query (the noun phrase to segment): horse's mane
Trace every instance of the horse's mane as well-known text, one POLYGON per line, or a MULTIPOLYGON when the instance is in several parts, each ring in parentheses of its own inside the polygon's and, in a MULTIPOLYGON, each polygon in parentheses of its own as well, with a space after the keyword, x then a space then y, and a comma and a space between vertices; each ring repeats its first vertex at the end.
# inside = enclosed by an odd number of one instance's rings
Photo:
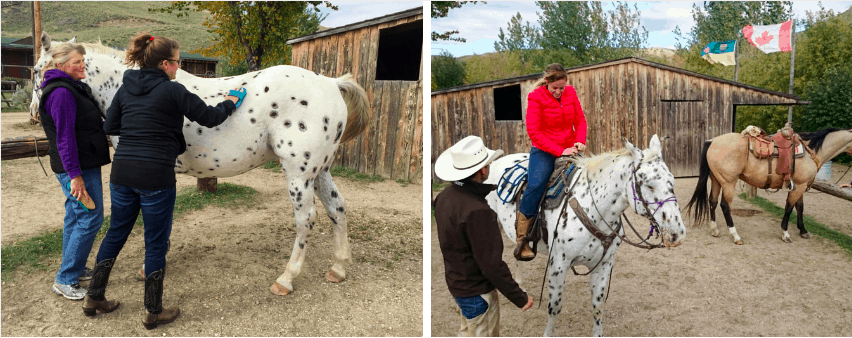
POLYGON ((808 146, 815 152, 819 152, 820 149, 827 135, 836 131, 843 130, 845 129, 833 128, 829 128, 821 130, 814 132, 798 132, 798 135, 804 140, 809 141, 808 146))
MULTIPOLYGON (((626 148, 622 148, 612 151, 596 155, 589 153, 589 156, 575 157, 574 162, 577 167, 586 169, 587 172, 592 173, 601 167, 606 167, 614 162, 614 159, 611 161, 606 161, 609 159, 625 156, 633 157, 630 150, 626 148)), ((647 150, 642 150, 644 155, 641 163, 647 163, 655 160, 661 156, 660 152, 656 150, 646 149, 647 150)))

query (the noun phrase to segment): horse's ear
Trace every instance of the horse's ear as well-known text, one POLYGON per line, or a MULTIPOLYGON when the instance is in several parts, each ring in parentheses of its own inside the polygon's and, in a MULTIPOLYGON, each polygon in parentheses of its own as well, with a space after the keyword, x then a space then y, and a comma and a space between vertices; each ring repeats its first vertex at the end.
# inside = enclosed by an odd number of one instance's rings
POLYGON ((627 149, 630 151, 635 160, 639 161, 642 157, 641 149, 636 148, 633 144, 629 142, 626 138, 622 137, 626 150, 627 149))
POLYGON ((42 48, 44 52, 49 52, 51 48, 51 39, 47 32, 43 30, 41 38, 41 42, 42 48))
POLYGON ((71 38, 71 39, 66 42, 68 43, 76 43, 76 34, 75 36, 71 38))
POLYGON ((661 151, 661 144, 657 134, 654 134, 651 139, 649 145, 649 149, 659 151, 661 151))

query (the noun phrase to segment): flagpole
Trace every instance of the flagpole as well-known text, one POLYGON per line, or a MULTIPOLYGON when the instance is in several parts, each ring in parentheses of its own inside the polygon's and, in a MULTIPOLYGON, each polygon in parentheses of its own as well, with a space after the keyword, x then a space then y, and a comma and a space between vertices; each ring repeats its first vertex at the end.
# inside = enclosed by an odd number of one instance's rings
MULTIPOLYGON (((791 56, 790 77, 789 82, 789 93, 792 94, 794 93, 794 73, 795 51, 795 18, 791 25, 791 49, 792 47, 791 56)), ((788 115, 787 122, 785 127, 791 127, 792 123, 793 111, 793 105, 788 105, 788 115)))
POLYGON ((738 52, 739 48, 738 46, 739 44, 736 38, 735 40, 735 71, 734 82, 737 82, 738 80, 738 70, 739 66, 738 57, 738 52))

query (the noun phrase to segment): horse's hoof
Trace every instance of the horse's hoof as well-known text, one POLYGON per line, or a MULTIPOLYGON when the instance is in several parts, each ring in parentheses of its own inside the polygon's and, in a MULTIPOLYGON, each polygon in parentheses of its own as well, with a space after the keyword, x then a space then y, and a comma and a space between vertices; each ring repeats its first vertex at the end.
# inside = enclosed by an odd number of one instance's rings
POLYGON ((734 242, 736 245, 742 245, 744 244, 742 240, 738 240, 734 242))
POLYGON ((135 276, 136 281, 145 281, 146 279, 144 271, 144 268, 141 268, 135 276))
POLYGON ((288 289, 280 284, 276 282, 274 283, 273 283, 270 289, 272 293, 277 295, 284 296, 285 296, 291 293, 293 291, 288 289))
POLYGON ((791 238, 782 236, 781 240, 782 239, 785 243, 791 243, 793 242, 791 238))
POLYGON ((720 233, 718 230, 719 229, 714 229, 711 233, 710 232, 711 236, 716 237, 720 237, 721 234, 720 233))
POLYGON ((325 277, 327 281, 335 283, 339 283, 343 281, 344 279, 336 274, 336 273, 330 270, 326 273, 325 277))
POLYGON ((810 233, 803 233, 805 234, 800 234, 800 237, 804 239, 810 239, 811 237, 810 233))

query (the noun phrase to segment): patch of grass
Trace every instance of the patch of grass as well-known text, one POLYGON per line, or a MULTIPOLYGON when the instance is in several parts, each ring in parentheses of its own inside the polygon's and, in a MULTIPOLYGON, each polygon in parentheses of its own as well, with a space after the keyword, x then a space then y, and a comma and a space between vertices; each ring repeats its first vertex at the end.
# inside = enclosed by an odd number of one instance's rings
POLYGON ((271 160, 263 165, 263 168, 271 171, 277 173, 281 173, 282 171, 281 166, 277 161, 273 160, 271 160))
POLYGON ((431 187, 432 191, 439 192, 446 188, 450 183, 451 182, 446 182, 440 181, 436 182, 434 180, 431 184, 431 187))
POLYGON ((331 175, 337 177, 343 177, 355 181, 367 183, 380 182, 384 182, 384 178, 380 176, 376 175, 369 175, 357 172, 357 170, 341 166, 333 166, 330 171, 331 175))
MULTIPOLYGON (((2 269, 0 273, 3 281, 11 279, 18 268, 22 268, 27 271, 43 271, 48 269, 55 268, 55 261, 61 258, 63 235, 63 228, 57 228, 32 237, 9 244, 2 247, 2 269)), ((216 193, 199 193, 195 187, 185 187, 176 197, 174 213, 175 218, 187 212, 202 209, 206 206, 213 205, 227 208, 250 207, 255 204, 256 191, 248 187, 225 183, 219 183, 216 193)), ((107 215, 97 236, 96 241, 103 238, 110 224, 110 216, 107 215)), ((142 228, 143 222, 140 214, 135 224, 134 233, 139 234, 142 228)))
POLYGON ((411 181, 410 179, 397 179, 396 182, 400 184, 404 187, 405 187, 412 182, 411 181))
MULTIPOLYGON (((810 232, 832 241, 845 250, 851 259, 852 257, 852 237, 845 234, 829 228, 810 217, 805 214, 803 221, 806 229, 810 232)), ((785 210, 772 202, 761 197, 757 196, 751 199, 747 198, 746 193, 741 193, 739 197, 759 207, 777 217, 782 218, 785 210)), ((791 214, 789 219, 795 222, 797 217, 795 209, 791 214)))
POLYGON ((220 183, 217 188, 217 192, 213 193, 200 193, 194 186, 186 187, 177 195, 176 199, 174 215, 176 217, 186 212, 203 209, 205 206, 214 205, 227 208, 246 207, 251 207, 255 204, 256 191, 248 187, 226 183, 220 183))

